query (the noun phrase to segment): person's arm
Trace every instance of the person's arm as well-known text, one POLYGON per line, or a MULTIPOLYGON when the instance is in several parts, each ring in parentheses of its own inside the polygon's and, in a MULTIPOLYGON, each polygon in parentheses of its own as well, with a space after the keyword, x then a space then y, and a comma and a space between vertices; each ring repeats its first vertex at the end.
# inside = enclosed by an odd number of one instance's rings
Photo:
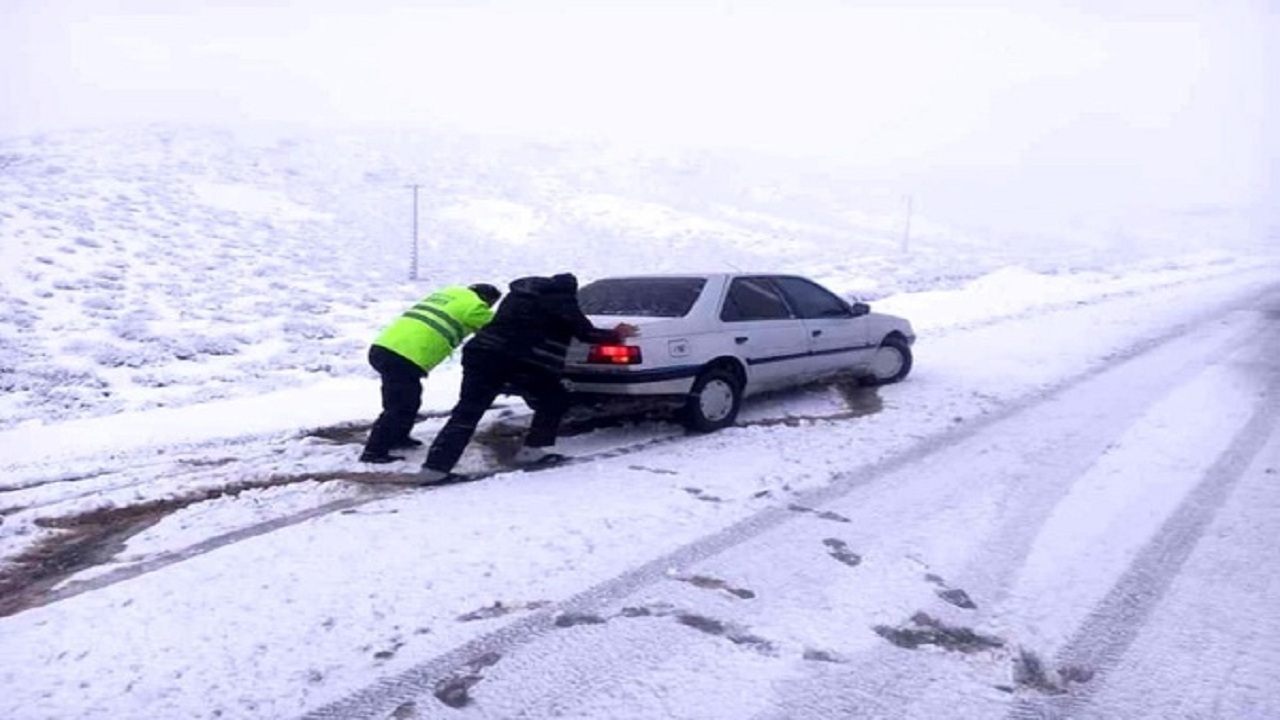
POLYGON ((634 325, 627 323, 620 323, 609 329, 597 328, 588 321, 589 330, 581 334, 575 333, 575 337, 583 342, 596 343, 620 343, 625 339, 639 334, 639 329, 634 325))
POLYGON ((482 300, 467 308, 460 320, 466 326, 470 332, 475 332, 489 323, 494 318, 494 310, 482 300))

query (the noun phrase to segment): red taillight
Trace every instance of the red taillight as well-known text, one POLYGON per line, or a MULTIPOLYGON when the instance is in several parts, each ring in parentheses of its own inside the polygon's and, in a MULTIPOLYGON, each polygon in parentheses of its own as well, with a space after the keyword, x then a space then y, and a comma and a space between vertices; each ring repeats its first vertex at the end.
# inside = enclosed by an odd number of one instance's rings
POLYGON ((587 362, 594 364, 631 365, 641 363, 641 347, 628 345, 592 345, 588 351, 587 362))

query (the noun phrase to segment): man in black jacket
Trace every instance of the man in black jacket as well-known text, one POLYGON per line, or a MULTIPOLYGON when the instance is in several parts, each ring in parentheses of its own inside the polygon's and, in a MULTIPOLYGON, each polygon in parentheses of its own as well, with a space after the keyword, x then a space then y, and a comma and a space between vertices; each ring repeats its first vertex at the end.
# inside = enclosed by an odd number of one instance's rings
POLYGON ((463 453, 483 415, 498 395, 508 392, 518 393, 534 411, 530 429, 515 461, 526 464, 543 463, 561 458, 547 449, 554 446, 559 425, 570 404, 569 394, 561 382, 566 352, 572 338, 591 343, 619 342, 638 333, 636 326, 621 322, 613 329, 596 328, 582 312, 577 302, 577 278, 565 272, 551 277, 526 277, 514 281, 492 320, 462 348, 463 375, 459 400, 452 410, 448 421, 433 442, 419 477, 424 484, 459 479, 451 471, 463 453))

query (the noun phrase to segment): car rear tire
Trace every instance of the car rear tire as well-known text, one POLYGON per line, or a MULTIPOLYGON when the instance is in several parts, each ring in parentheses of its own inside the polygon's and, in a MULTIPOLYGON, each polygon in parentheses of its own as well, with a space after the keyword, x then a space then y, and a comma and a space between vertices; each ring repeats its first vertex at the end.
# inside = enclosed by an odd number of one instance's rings
POLYGON ((741 383, 735 374, 725 368, 713 368, 703 372, 695 382, 681 414, 682 424, 691 431, 704 433, 719 430, 734 424, 741 405, 742 395, 741 383))
POLYGON ((867 385, 884 385, 898 382, 905 378, 912 369, 913 357, 910 346, 904 337, 892 335, 885 339, 877 349, 870 362, 870 374, 863 379, 863 383, 867 385))

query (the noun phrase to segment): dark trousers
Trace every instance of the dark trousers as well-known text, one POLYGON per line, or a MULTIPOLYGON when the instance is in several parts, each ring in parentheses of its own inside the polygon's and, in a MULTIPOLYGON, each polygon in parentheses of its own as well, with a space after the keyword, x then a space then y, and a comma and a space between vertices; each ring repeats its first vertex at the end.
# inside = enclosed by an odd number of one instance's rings
POLYGON ((421 380, 426 374, 420 367, 402 356, 378 345, 370 346, 368 357, 369 364, 380 374, 382 410, 372 427, 364 449, 365 453, 373 455, 387 454, 393 446, 409 437, 422 403, 422 389, 421 380))
POLYGON ((449 473, 458 461, 469 443, 484 413, 500 394, 517 394, 535 411, 524 445, 532 447, 546 447, 554 444, 560 423, 570 405, 570 397, 556 373, 521 363, 501 354, 479 350, 469 352, 464 348, 463 361, 463 375, 458 403, 452 410, 449 419, 431 445, 424 467, 449 473))

